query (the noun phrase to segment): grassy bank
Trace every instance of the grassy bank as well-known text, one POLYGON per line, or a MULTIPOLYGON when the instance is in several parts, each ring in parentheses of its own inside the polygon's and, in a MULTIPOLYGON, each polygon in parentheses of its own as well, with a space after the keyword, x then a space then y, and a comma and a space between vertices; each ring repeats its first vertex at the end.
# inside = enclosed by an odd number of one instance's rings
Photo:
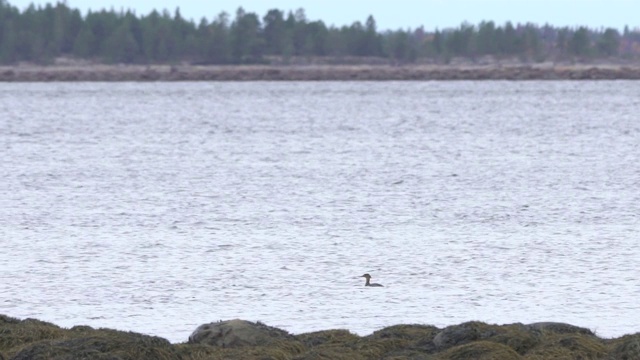
POLYGON ((0 82, 47 82, 100 81, 104 82, 121 81, 416 81, 439 80, 616 80, 620 79, 633 80, 640 80, 640 65, 558 65, 540 64, 538 65, 480 65, 476 66, 454 65, 421 65, 403 66, 381 65, 318 65, 296 66, 261 65, 229 66, 200 66, 190 65, 180 66, 158 65, 151 66, 135 65, 121 65, 45 66, 27 65, 8 67, 0 67, 0 82))
MULTIPOLYGON (((329 330, 293 335, 263 324, 244 322, 278 335, 270 341, 253 345, 234 345, 222 346, 208 345, 206 341, 188 341, 185 333, 185 343, 173 344, 163 338, 109 329, 96 329, 86 326, 75 326, 69 329, 61 328, 53 324, 33 319, 20 320, 0 314, 0 359, 73 359, 77 358, 98 359, 244 359, 498 359, 640 359, 640 333, 613 339, 602 339, 587 329, 560 323, 550 323, 495 325, 478 322, 469 322, 440 329, 430 325, 398 325, 385 328, 366 336, 359 336, 344 330, 329 330)), ((213 334, 216 341, 220 341, 220 336, 213 334)))

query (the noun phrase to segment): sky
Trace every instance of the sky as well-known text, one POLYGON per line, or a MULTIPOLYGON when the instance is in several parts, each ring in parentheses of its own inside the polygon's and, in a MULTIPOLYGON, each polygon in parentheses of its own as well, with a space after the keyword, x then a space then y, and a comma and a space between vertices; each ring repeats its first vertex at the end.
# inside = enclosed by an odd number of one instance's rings
MULTIPOLYGON (((364 22, 368 15, 373 15, 380 31, 413 28, 424 26, 426 30, 431 30, 456 27, 465 22, 476 24, 484 20, 491 20, 501 25, 508 21, 515 23, 534 23, 539 25, 550 24, 554 26, 587 26, 591 28, 613 27, 622 30, 626 24, 631 29, 640 28, 640 0, 391 0, 326 0, 304 1, 282 0, 228 0, 222 1, 208 0, 66 0, 68 7, 80 9, 84 15, 89 9, 96 11, 103 9, 132 9, 138 15, 146 15, 154 9, 161 10, 166 9, 173 13, 178 6, 183 17, 198 22, 204 17, 211 21, 219 12, 226 11, 233 17, 237 8, 241 6, 248 12, 255 12, 262 18, 269 9, 275 8, 286 11, 304 8, 309 21, 322 20, 325 24, 338 26, 349 25, 356 21, 364 22)), ((7 0, 8 3, 23 10, 31 3, 38 5, 57 2, 55 0, 7 0)))

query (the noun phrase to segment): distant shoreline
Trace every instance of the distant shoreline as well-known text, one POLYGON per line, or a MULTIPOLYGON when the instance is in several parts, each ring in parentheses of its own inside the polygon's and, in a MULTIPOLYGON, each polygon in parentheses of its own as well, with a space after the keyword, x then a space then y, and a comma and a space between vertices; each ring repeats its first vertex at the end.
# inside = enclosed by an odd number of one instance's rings
POLYGON ((0 66, 0 82, 106 82, 201 81, 385 81, 480 80, 640 80, 640 65, 598 64, 554 65, 550 64, 534 65, 406 65, 399 66, 389 65, 230 65, 226 66, 170 65, 110 65, 92 64, 67 66, 56 65, 42 66, 34 65, 0 66))

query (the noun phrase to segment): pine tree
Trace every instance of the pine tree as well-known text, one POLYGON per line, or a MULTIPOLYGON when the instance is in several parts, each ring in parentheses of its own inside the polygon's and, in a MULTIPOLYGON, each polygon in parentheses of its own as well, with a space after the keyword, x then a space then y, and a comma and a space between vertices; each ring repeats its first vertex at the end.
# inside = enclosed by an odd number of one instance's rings
POLYGON ((601 55, 608 56, 614 56, 618 55, 619 46, 620 42, 620 35, 616 29, 611 28, 607 28, 601 36, 598 42, 598 50, 601 55))
POLYGON ((83 58, 90 58, 96 56, 97 52, 96 43, 96 38, 89 26, 85 25, 80 31, 74 42, 73 49, 73 54, 78 57, 83 58))
POLYGON ((272 9, 264 16, 263 21, 264 27, 263 34, 265 45, 265 53, 272 55, 283 55, 286 46, 286 42, 290 40, 289 34, 287 34, 287 30, 284 18, 284 15, 282 11, 276 9, 272 9))
POLYGON ((591 47, 588 30, 586 27, 580 27, 573 35, 569 41, 569 49, 572 54, 578 56, 582 57, 586 56, 590 54, 591 47))
POLYGON ((240 7, 236 13, 236 17, 230 28, 231 46, 232 56, 235 62, 240 63, 254 63, 261 60, 263 52, 263 40, 260 36, 260 22, 256 14, 252 13, 247 13, 240 7))
POLYGON ((106 48, 105 57, 109 62, 118 63, 133 63, 138 59, 140 51, 137 43, 131 31, 130 25, 128 21, 124 21, 111 35, 106 42, 106 48))

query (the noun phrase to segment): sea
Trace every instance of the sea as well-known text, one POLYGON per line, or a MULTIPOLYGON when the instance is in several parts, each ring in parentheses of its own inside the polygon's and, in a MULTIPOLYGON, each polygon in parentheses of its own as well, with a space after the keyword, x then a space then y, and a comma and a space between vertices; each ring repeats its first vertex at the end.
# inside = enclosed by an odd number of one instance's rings
POLYGON ((261 322, 294 333, 343 328, 362 336, 395 324, 428 324, 443 327, 473 320, 496 324, 554 321, 585 327, 608 339, 640 330, 640 81, 429 81, 407 82, 0 83, 0 314, 21 318, 35 318, 66 327, 85 325, 140 332, 183 343, 200 324, 237 318, 261 322), (385 287, 364 287, 364 273, 385 287))

